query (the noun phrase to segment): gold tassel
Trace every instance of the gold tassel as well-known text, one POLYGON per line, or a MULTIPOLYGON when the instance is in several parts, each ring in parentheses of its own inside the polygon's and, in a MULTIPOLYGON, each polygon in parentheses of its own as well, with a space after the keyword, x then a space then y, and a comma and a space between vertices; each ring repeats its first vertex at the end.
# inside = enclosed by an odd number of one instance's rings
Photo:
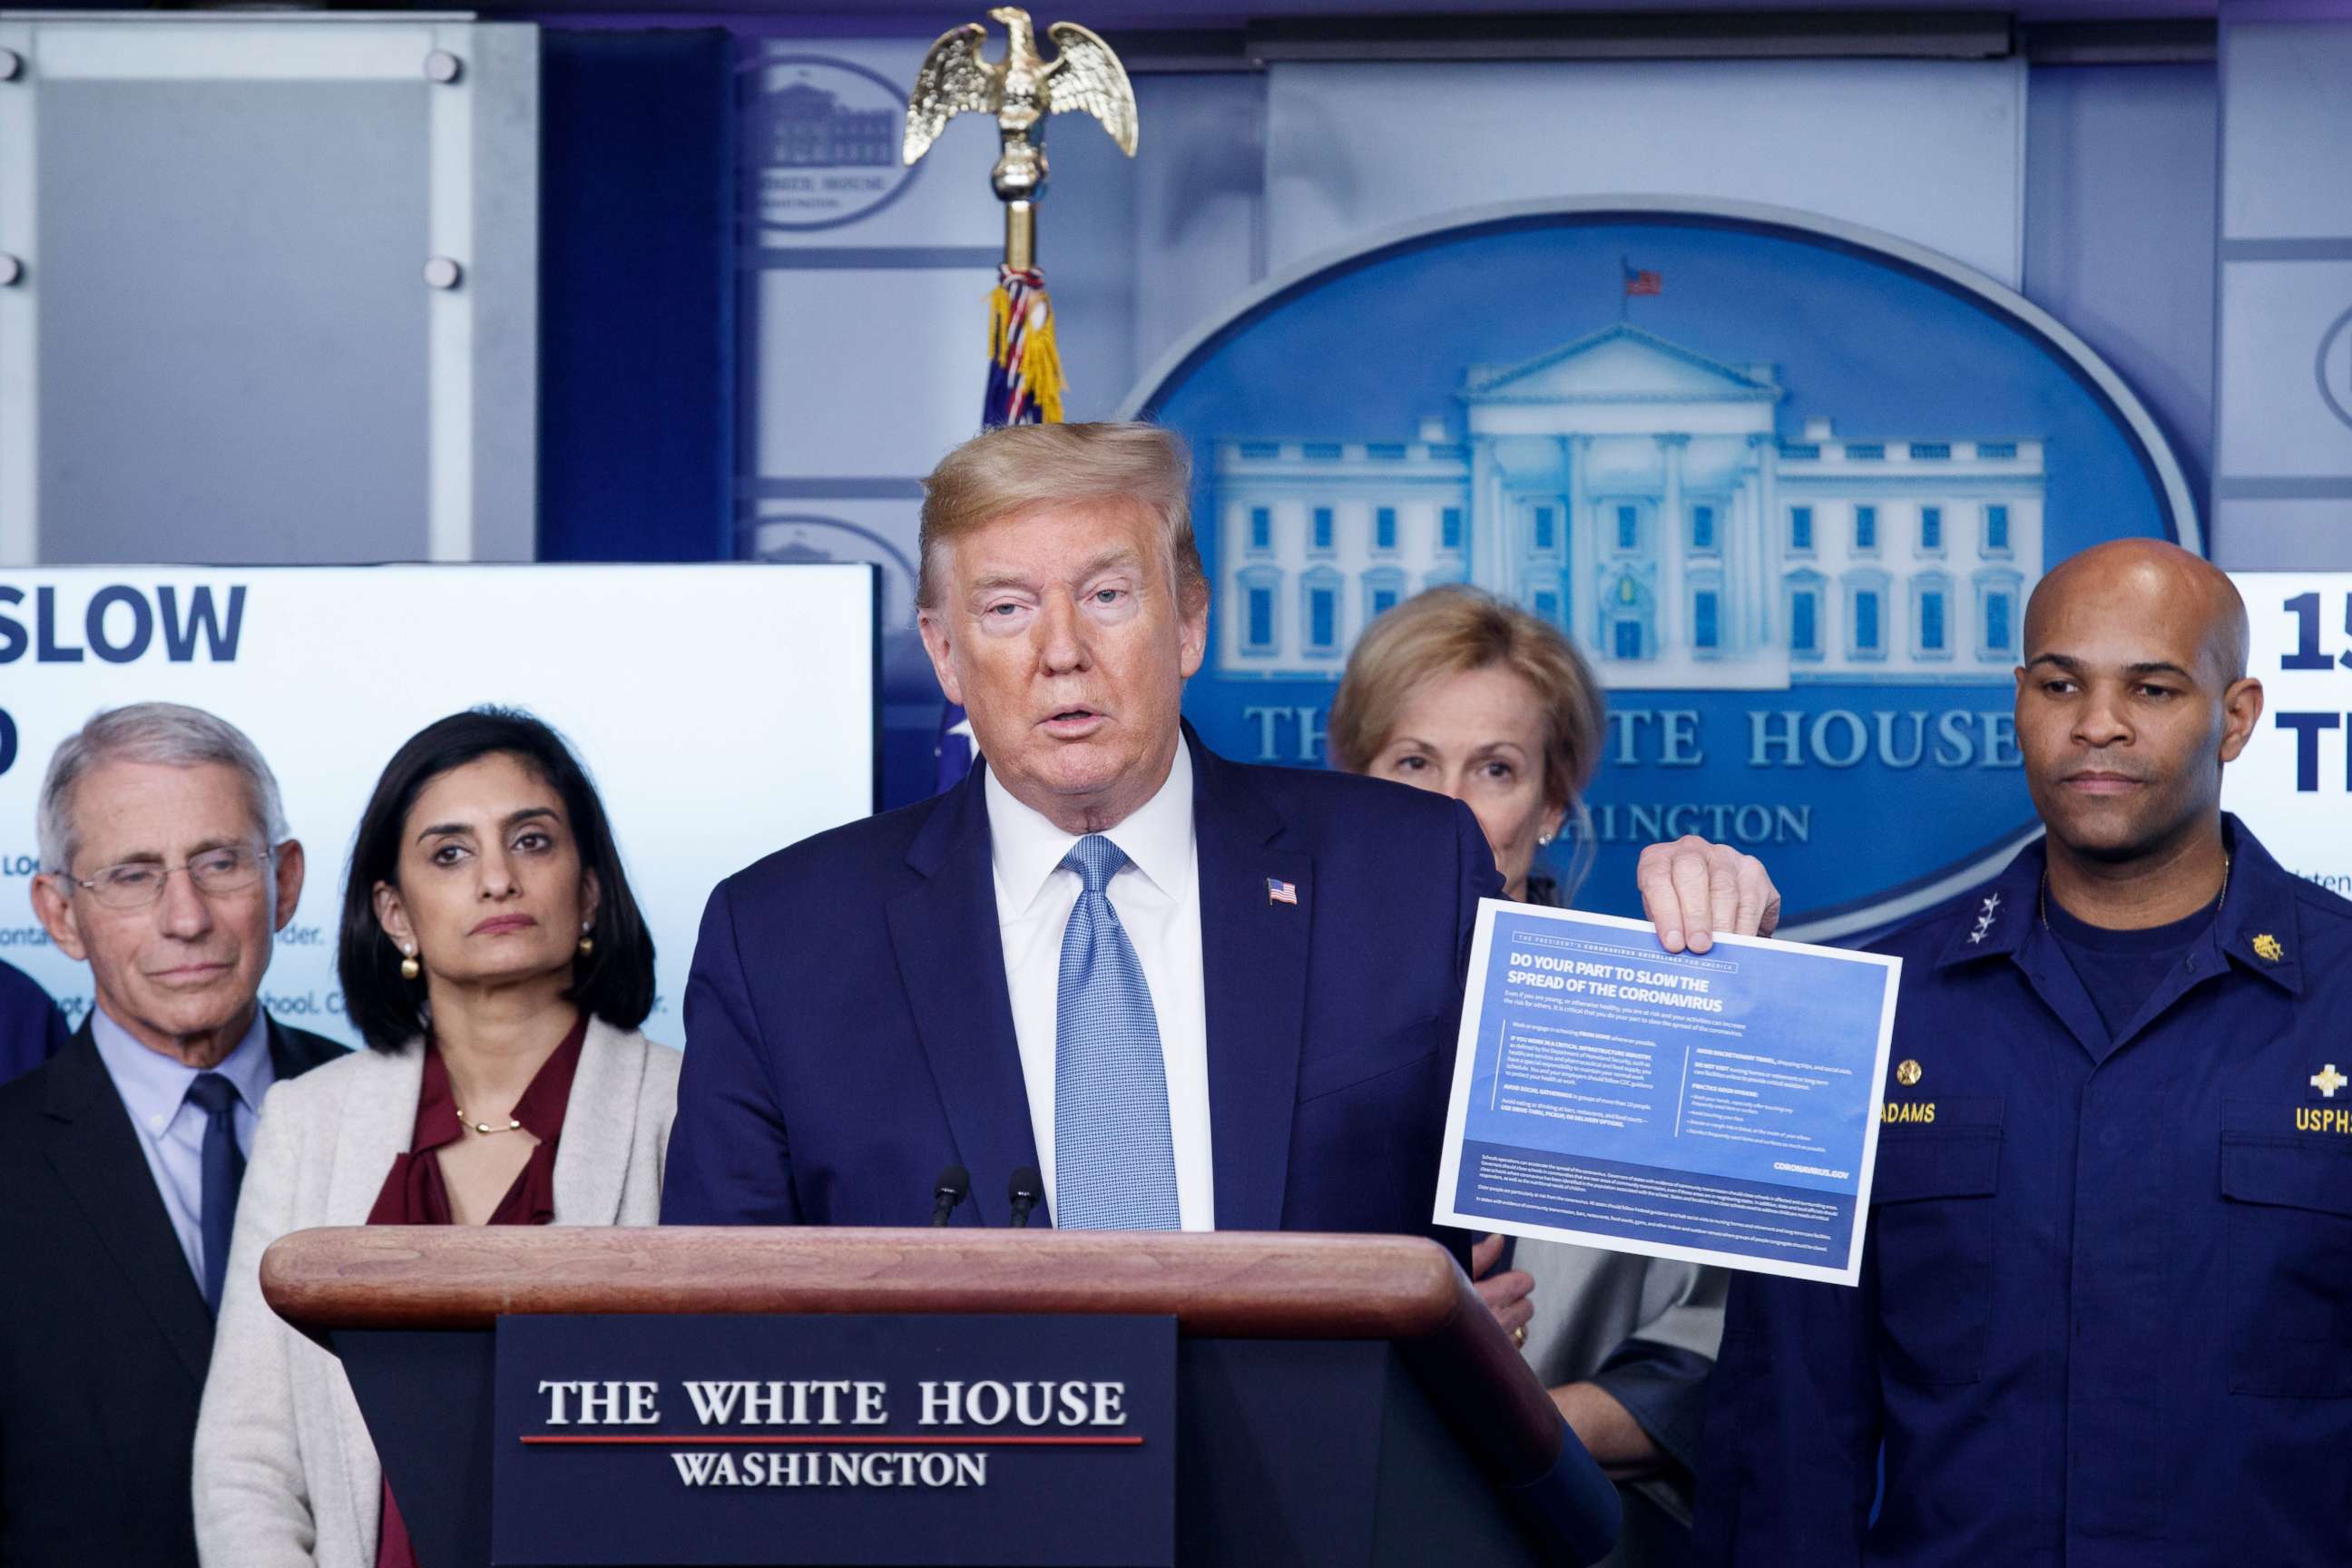
POLYGON ((1034 323, 1023 339, 1017 361, 1012 357, 1011 342, 1015 326, 1012 293, 1002 282, 992 292, 990 303, 990 363, 1003 369, 1016 398, 1037 410, 1045 422, 1062 422, 1066 384, 1058 354, 1050 300, 1041 287, 1033 291, 1027 305, 1034 323))
POLYGON ((1041 290, 1037 300, 1036 322, 1025 339, 1022 376, 1046 423, 1060 423, 1063 418, 1063 399, 1066 384, 1057 350, 1051 305, 1041 290))
POLYGON ((1006 355, 1006 344, 1011 324, 1011 301, 1008 290, 1000 283, 994 289, 991 297, 990 362, 992 365, 1003 364, 1006 355))

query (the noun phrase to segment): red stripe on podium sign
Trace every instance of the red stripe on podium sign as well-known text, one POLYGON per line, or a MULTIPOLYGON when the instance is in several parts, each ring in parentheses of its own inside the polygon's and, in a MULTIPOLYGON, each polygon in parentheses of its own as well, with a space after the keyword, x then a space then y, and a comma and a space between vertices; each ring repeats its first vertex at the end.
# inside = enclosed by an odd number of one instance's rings
POLYGON ((1145 1442, 1142 1436, 872 1436, 583 1434, 579 1435, 523 1435, 520 1441, 526 1446, 664 1446, 681 1447, 717 1446, 872 1446, 909 1447, 1139 1447, 1145 1442))

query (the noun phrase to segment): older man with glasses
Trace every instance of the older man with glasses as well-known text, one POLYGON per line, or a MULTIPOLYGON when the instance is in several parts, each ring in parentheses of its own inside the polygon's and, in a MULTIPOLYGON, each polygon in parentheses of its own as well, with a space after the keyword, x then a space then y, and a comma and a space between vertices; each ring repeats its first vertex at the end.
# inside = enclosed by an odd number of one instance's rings
POLYGON ((247 1146, 268 1087, 342 1054, 341 1046, 269 1020, 257 1000, 276 935, 292 918, 304 880, 304 852, 287 832, 276 779, 250 741, 232 724, 194 708, 152 702, 101 712, 57 749, 39 795, 34 909, 58 949, 90 966, 96 1002, 81 1028, 49 1063, 0 1089, 0 1259, 8 1259, 8 1300, 0 1313, 0 1563, 195 1564, 189 1459, 247 1146))

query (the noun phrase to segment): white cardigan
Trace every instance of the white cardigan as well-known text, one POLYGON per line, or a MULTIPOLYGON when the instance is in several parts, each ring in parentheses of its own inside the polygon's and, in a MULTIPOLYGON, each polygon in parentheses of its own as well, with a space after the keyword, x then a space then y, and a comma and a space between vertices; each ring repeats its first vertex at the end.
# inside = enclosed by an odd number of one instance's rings
MULTIPOLYGON (((195 1441, 193 1498, 200 1560, 210 1568, 373 1568, 381 1521, 382 1469, 339 1360, 281 1321, 259 1295, 258 1263, 267 1247, 283 1234, 313 1226, 364 1225, 394 1158, 410 1148, 422 1084, 424 1048, 420 1039, 392 1054, 367 1049, 274 1086, 266 1097, 242 1186, 223 1300, 195 1441)), ((678 1052, 591 1019, 570 1095, 553 1170, 555 1225, 656 1225, 680 1060, 678 1052)))

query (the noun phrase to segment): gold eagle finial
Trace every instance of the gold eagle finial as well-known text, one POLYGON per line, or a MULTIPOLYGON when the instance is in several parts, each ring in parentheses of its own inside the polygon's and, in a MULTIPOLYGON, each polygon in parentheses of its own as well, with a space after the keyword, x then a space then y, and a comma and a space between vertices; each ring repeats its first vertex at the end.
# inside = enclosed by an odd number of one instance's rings
POLYGON ((902 158, 910 166, 921 158, 954 115, 976 110, 996 117, 1002 150, 991 175, 995 195, 1007 203, 1034 201, 1045 186, 1047 169, 1041 141, 1043 119, 1049 114, 1081 110, 1097 118, 1125 154, 1135 155, 1139 121, 1134 94, 1122 63, 1100 37, 1076 23, 1056 22, 1047 31, 1058 52, 1049 62, 1039 54, 1033 22, 1025 10, 1002 5, 988 12, 1007 32, 1004 58, 991 63, 982 55, 987 30, 979 23, 967 24, 940 36, 921 63, 908 103, 902 158))

